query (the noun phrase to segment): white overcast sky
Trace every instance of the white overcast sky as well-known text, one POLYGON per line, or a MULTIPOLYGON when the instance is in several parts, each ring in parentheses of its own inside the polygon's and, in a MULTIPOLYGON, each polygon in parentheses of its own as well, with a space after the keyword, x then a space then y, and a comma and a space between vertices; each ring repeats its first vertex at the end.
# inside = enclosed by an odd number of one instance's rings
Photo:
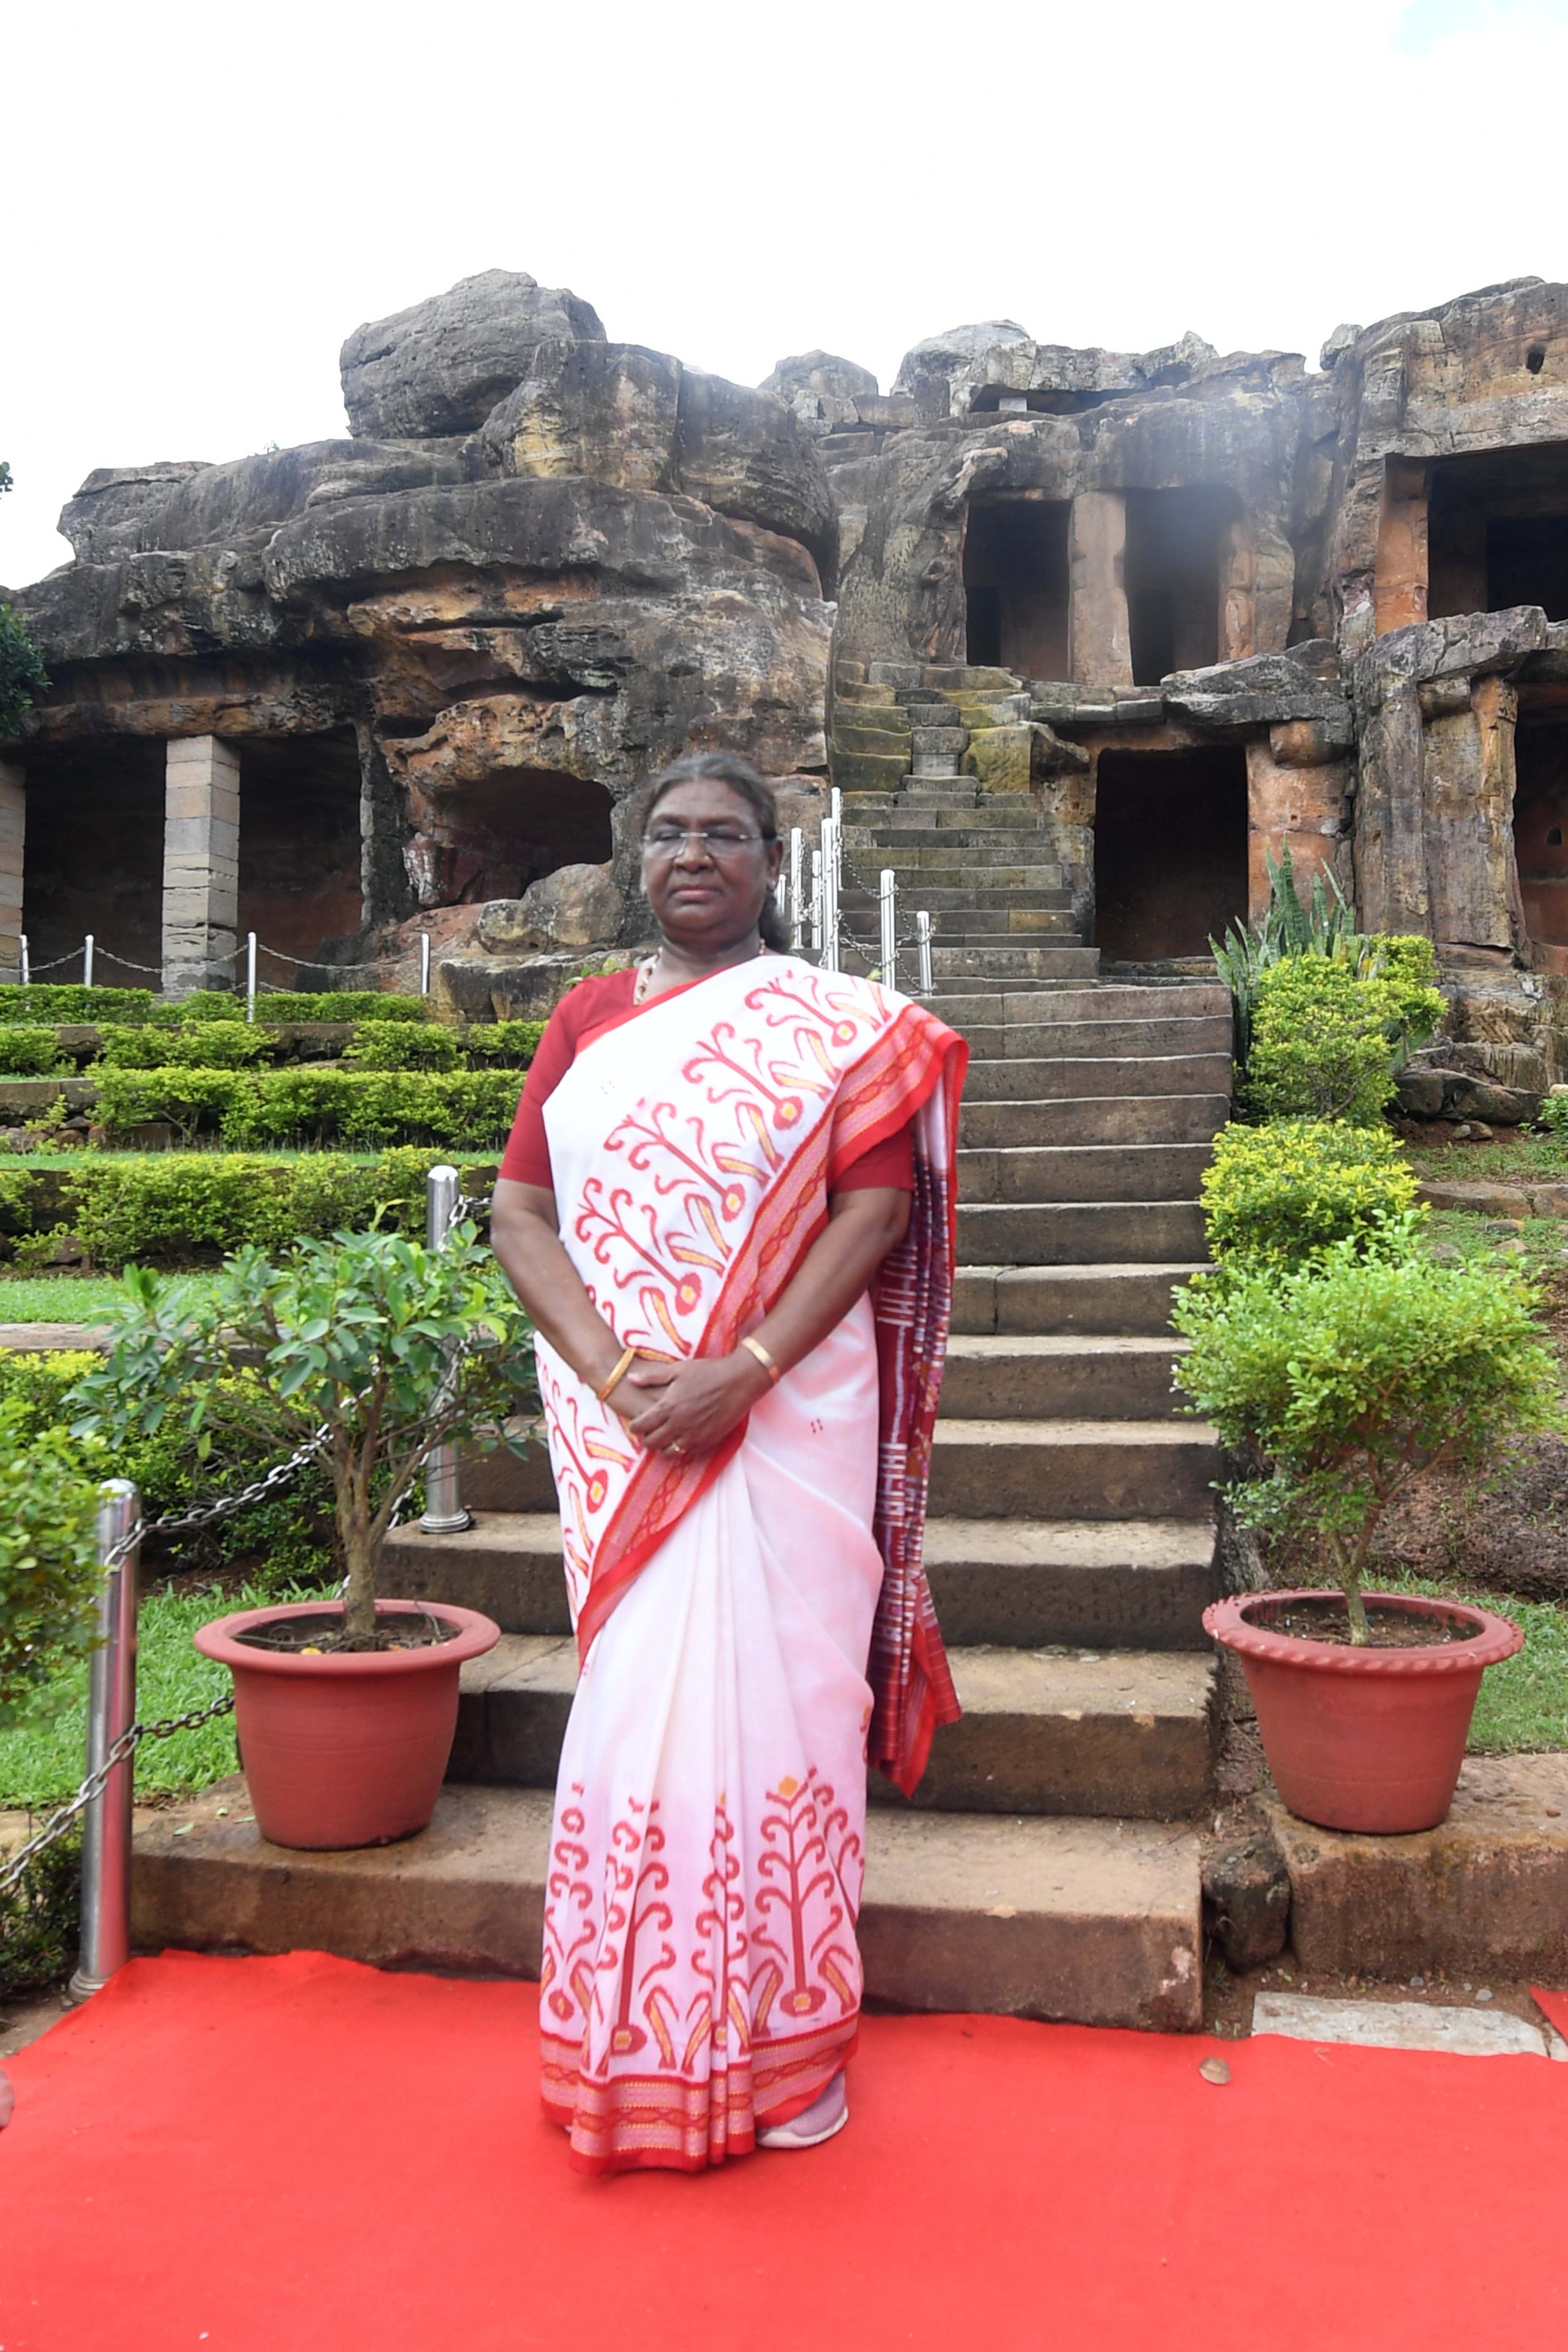
POLYGON ((874 368, 886 389, 907 346, 954 323, 1010 315, 1042 341, 1144 350, 1193 329, 1218 346, 1317 351, 1328 332, 1520 274, 1568 278, 1561 108, 1568 79, 1568 0, 979 0, 979 5, 732 0, 475 0, 444 7, 234 0, 37 0, 8 12, 0 44, 0 152, 5 153, 5 261, 0 300, 0 446, 18 486, 0 505, 0 581, 18 587, 69 557, 54 517, 90 468, 167 457, 215 459, 344 432, 336 354, 347 331, 491 266, 524 269, 591 299, 612 338, 653 346, 747 383, 782 355, 821 346, 874 368))

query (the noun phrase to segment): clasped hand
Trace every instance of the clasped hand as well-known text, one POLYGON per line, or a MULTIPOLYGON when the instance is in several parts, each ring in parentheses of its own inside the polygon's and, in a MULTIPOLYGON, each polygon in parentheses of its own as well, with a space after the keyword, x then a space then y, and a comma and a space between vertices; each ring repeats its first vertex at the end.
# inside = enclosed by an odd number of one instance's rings
POLYGON ((767 1372, 747 1350, 738 1349, 727 1357, 689 1359, 677 1363, 639 1362, 622 1378, 608 1401, 634 1435, 649 1450, 699 1454, 712 1450, 769 1388, 767 1372))

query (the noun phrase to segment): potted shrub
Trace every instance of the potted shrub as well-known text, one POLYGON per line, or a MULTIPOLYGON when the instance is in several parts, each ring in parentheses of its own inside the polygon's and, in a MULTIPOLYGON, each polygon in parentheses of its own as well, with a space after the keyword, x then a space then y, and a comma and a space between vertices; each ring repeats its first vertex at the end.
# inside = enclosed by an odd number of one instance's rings
POLYGON ((1482 1671, 1520 1649, 1523 1636, 1510 1621, 1465 1603, 1364 1591, 1372 1543, 1383 1517, 1423 1473, 1441 1465, 1484 1468, 1511 1434, 1562 1426, 1554 1363, 1537 1329, 1535 1292, 1505 1263, 1441 1265, 1425 1252, 1418 1216, 1393 1219, 1376 1239, 1343 1239, 1292 1272, 1241 1260, 1197 1280, 1181 1298, 1174 1321, 1193 1345, 1177 1371, 1181 1388, 1255 1473, 1226 1489, 1242 1523, 1278 1534, 1318 1538, 1333 1563, 1334 1588, 1263 1591, 1217 1601, 1205 1613, 1206 1629, 1243 1663, 1266 1756, 1282 1800, 1295 1813, 1329 1828, 1394 1832, 1433 1827, 1449 1808, 1482 1671))
POLYGON ((234 1672, 239 1745, 259 1827, 275 1843, 330 1849, 383 1843, 424 1827, 434 1807, 455 1727, 459 1667, 499 1639, 491 1619, 449 1604, 377 1600, 378 1566, 387 1534, 433 1448, 503 1426, 537 1398, 528 1326, 494 1264, 466 1227, 440 1251, 380 1230, 300 1242, 276 1265, 255 1247, 233 1255, 208 1293, 132 1268, 110 1352, 78 1387, 78 1432, 123 1441, 152 1433, 176 1409, 200 1438, 238 1355, 255 1369, 259 1412, 269 1418, 280 1454, 316 1436, 332 1483, 337 1541, 346 1570, 341 1597, 237 1612, 200 1629, 196 1646, 234 1672))

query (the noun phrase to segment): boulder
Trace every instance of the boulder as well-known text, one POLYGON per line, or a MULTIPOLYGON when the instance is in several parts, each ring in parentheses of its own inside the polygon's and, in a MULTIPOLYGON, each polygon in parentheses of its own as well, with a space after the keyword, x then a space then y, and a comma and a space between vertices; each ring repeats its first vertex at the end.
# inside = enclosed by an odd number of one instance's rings
POLYGON ((1210 728, 1272 726, 1304 720, 1322 722, 1335 748, 1348 746, 1354 740, 1352 712, 1344 696, 1288 654, 1265 654, 1203 668, 1174 673, 1161 681, 1161 694, 1170 712, 1210 728))
POLYGON ((479 433, 480 446, 492 469, 504 475, 541 478, 588 476, 629 490, 663 491, 675 488, 674 459, 681 369, 677 360, 634 345, 553 341, 537 348, 526 376, 487 416, 479 433))
POLYGON ((340 363, 345 409, 355 438, 424 438, 476 431, 493 408, 525 378, 540 342, 604 341, 604 330, 593 308, 567 289, 542 289, 529 274, 494 269, 464 279, 445 292, 354 331, 342 346, 340 363))
POLYGON ((158 512, 184 481, 207 470, 206 461, 163 461, 139 467, 97 469, 90 473, 59 515, 57 528, 70 544, 78 562, 97 562, 150 543, 141 534, 147 519, 158 512))
POLYGON ((340 499, 377 496, 466 479, 467 467, 455 448, 417 448, 345 439, 302 445, 221 464, 150 468, 123 490, 115 476, 98 490, 100 476, 92 475, 61 513, 59 527, 84 560, 99 563, 147 552, 264 545, 277 529, 309 509, 340 499))
POLYGON ((837 519, 828 477, 791 410, 771 394, 736 386, 717 377, 685 369, 681 376, 676 454, 680 487, 688 497, 801 543, 810 551, 830 590, 836 564, 837 519))
POLYGON ((862 422, 858 402, 876 400, 879 394, 878 380, 869 370, 841 357, 818 351, 780 360, 758 389, 786 402, 804 431, 814 438, 862 422))
POLYGON ((511 950, 582 949, 613 943, 620 931, 626 909, 610 865, 578 864, 563 866, 533 884, 519 899, 490 901, 482 909, 477 933, 479 946, 492 955, 511 950))

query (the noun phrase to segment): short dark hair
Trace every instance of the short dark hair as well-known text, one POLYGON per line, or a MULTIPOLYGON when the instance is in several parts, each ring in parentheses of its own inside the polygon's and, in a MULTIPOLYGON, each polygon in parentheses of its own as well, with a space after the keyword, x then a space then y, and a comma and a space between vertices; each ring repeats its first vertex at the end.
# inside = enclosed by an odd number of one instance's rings
MULTIPOLYGON (((752 765, 738 755, 723 751, 689 754, 666 766, 641 787, 634 804, 638 839, 643 838, 657 804, 674 789, 691 781, 708 780, 721 782, 749 805, 757 819, 761 838, 768 844, 779 838, 777 801, 771 785, 752 765)), ((765 895, 759 920, 759 934, 765 946, 778 952, 788 951, 790 943, 771 888, 765 895)))

